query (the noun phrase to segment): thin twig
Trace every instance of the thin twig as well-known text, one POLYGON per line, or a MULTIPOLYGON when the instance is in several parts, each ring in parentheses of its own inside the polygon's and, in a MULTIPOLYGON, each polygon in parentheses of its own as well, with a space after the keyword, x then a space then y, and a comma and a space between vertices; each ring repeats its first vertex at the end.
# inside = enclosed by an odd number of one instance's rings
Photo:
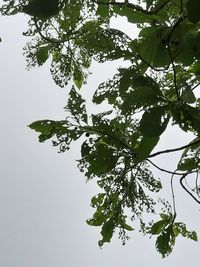
POLYGON ((192 88, 191 87, 191 91, 195 90, 200 84, 200 82, 198 83, 192 88))

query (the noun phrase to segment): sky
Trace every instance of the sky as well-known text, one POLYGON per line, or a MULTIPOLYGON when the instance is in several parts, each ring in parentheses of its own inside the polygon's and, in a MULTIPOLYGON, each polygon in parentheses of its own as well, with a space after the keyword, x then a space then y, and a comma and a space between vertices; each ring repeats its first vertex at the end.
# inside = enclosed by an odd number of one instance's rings
MULTIPOLYGON (((133 266, 142 267, 150 266, 159 267, 179 266, 184 267, 198 263, 199 259, 200 243, 181 238, 177 240, 173 253, 167 258, 163 260, 154 247, 154 240, 150 240, 135 233, 130 234, 131 238, 124 247, 118 238, 114 237, 111 243, 100 249, 97 243, 100 237, 100 229, 88 226, 85 221, 92 216, 93 211, 89 204, 91 197, 99 191, 94 182, 85 183, 85 176, 78 171, 75 160, 79 158, 79 144, 74 144, 69 152, 62 154, 57 153, 56 149, 52 147, 50 142, 42 144, 38 142, 37 134, 26 126, 37 119, 62 119, 66 116, 63 109, 67 100, 67 88, 62 89, 56 86, 51 78, 48 65, 28 71, 25 68, 25 59, 22 54, 22 49, 27 39, 20 34, 26 29, 26 16, 20 16, 0 18, 0 35, 2 39, 0 46, 0 69, 1 77, 0 100, 0 116, 1 132, 0 145, 1 149, 0 158, 1 165, 0 172, 0 266, 7 267, 80 267, 84 266, 109 267, 133 266)), ((195 229, 198 233, 200 217, 199 206, 184 192, 180 188, 177 183, 176 187, 177 205, 180 220, 186 222, 189 229, 195 229)), ((90 77, 86 90, 94 89, 108 74, 112 74, 112 64, 103 65, 96 65, 93 71, 93 77, 90 77)), ((161 146, 186 144, 181 134, 177 136, 176 129, 172 129, 163 139, 161 146)), ((161 159, 160 163, 164 167, 172 165, 171 155, 161 159)), ((170 178, 162 173, 161 178, 165 182, 170 178)), ((168 188, 165 194, 169 194, 168 188)))

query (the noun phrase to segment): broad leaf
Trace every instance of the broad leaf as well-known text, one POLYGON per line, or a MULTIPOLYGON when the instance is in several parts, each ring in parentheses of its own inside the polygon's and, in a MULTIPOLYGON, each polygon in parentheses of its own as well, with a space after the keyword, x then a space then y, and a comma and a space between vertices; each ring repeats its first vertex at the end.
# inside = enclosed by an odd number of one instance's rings
POLYGON ((101 234, 103 238, 101 238, 103 239, 99 241, 99 246, 101 246, 106 242, 110 242, 111 239, 113 235, 115 227, 115 223, 113 219, 112 218, 110 219, 106 222, 103 224, 101 234))
POLYGON ((180 127, 182 129, 185 131, 199 132, 200 130, 200 109, 197 107, 192 107, 184 103, 177 103, 179 104, 175 104, 171 105, 171 109, 174 121, 174 123, 177 123, 180 127))
POLYGON ((161 233, 157 238, 156 243, 156 249, 161 253, 162 257, 165 257, 170 254, 175 243, 175 239, 172 225, 169 225, 166 229, 166 230, 161 233))
POLYGON ((42 142, 46 141, 46 140, 51 138, 56 134, 62 134, 66 133, 67 129, 67 126, 63 122, 48 120, 40 120, 42 121, 37 121, 30 124, 29 127, 40 133, 39 137, 39 141, 42 142))
POLYGON ((157 144, 159 140, 159 136, 147 137, 145 136, 144 135, 138 145, 137 143, 134 148, 135 156, 135 160, 134 158, 135 163, 137 163, 141 162, 147 158, 150 154, 151 152, 157 144))
POLYGON ((154 27, 149 27, 151 28, 146 28, 140 32, 140 36, 143 38, 137 42, 135 42, 135 45, 140 55, 142 60, 143 60, 154 67, 162 67, 170 64, 170 60, 169 53, 166 47, 165 42, 165 37, 168 33, 168 28, 165 33, 165 29, 157 29, 154 27))
POLYGON ((46 47, 40 47, 37 51, 36 56, 38 65, 43 65, 46 61, 48 58, 49 53, 49 49, 48 46, 44 46, 46 47))
POLYGON ((86 104, 85 100, 83 99, 82 98, 80 94, 76 92, 75 88, 73 86, 72 88, 69 95, 69 99, 66 107, 64 108, 68 111, 70 111, 70 112, 74 118, 78 122, 84 121, 82 122, 87 123, 87 119, 86 104))
POLYGON ((59 10, 60 10, 59 5, 59 0, 29 0, 31 1, 27 4, 29 5, 24 6, 23 11, 24 12, 32 16, 40 18, 48 18, 57 14, 58 14, 59 10))
POLYGON ((164 131, 166 128, 169 121, 169 116, 167 115, 168 111, 168 106, 157 106, 159 107, 155 107, 148 110, 144 113, 140 122, 140 130, 145 137, 157 137, 161 135, 164 131))
POLYGON ((128 109, 133 108, 131 109, 137 108, 141 108, 143 105, 144 107, 152 105, 158 102, 160 99, 152 88, 146 87, 136 88, 133 92, 131 92, 126 100, 123 104, 123 109, 128 109))
POLYGON ((161 232, 165 230, 166 226, 168 225, 170 221, 168 220, 161 220, 159 221, 158 221, 152 225, 151 230, 150 228, 150 233, 153 235, 157 235, 161 233, 161 232))
POLYGON ((200 16, 199 12, 200 6, 200 2, 197 0, 188 0, 187 3, 187 9, 188 15, 187 13, 189 21, 194 22, 192 23, 196 23, 200 21, 200 16))

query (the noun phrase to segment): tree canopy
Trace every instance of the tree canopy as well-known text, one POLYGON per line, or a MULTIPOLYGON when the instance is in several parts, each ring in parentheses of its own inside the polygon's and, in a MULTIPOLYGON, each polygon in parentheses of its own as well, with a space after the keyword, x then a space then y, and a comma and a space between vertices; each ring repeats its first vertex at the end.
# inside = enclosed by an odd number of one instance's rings
POLYGON ((111 241, 113 234, 117 232, 124 245, 131 231, 138 229, 142 234, 156 237, 156 249, 164 257, 170 254, 179 235, 197 241, 197 232, 188 230, 183 222, 177 221, 176 199, 173 186, 174 177, 180 180, 180 186, 195 202, 200 203, 200 185, 199 181, 200 163, 200 99, 196 90, 200 84, 200 0, 140 0, 136 1, 94 0, 9 0, 3 0, 0 9, 2 15, 11 15, 22 13, 29 15, 28 28, 24 35, 30 37, 24 50, 28 68, 43 65, 47 60, 51 62, 50 70, 53 79, 57 85, 63 87, 72 84, 66 108, 66 118, 60 121, 42 120, 31 123, 29 127, 39 133, 39 141, 43 142, 51 138, 54 146, 61 152, 69 150, 71 142, 81 139, 81 157, 78 161, 78 168, 84 173, 87 180, 96 179, 100 192, 91 199, 91 205, 95 210, 93 217, 87 220, 88 225, 101 227, 101 236, 99 246, 111 241), (114 76, 99 85, 93 96, 93 103, 98 105, 105 101, 109 104, 109 111, 102 110, 97 114, 90 114, 87 110, 87 101, 81 96, 81 88, 86 85, 92 61, 102 62, 119 60, 127 61, 127 67, 119 67, 114 76), (179 130, 192 137, 190 142, 181 146, 162 150, 156 149, 162 135, 173 125, 178 126, 179 130), (134 40, 124 32, 111 26, 111 20, 115 18, 120 20, 123 16, 130 24, 136 24, 139 34, 134 40), (170 153, 173 160, 173 152, 182 152, 175 170, 165 169, 155 163, 154 159, 170 153), (155 169, 168 174, 172 195, 167 200, 161 199, 159 193, 162 189, 162 181, 154 173, 155 169), (188 176, 192 183, 187 183, 188 176))

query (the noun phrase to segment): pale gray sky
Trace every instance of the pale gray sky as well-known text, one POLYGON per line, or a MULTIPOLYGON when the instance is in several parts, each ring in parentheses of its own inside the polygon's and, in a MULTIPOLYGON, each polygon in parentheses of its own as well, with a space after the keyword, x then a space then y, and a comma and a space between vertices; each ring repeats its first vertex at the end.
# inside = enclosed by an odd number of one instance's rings
MULTIPOLYGON (((49 118, 54 119, 63 119, 65 115, 63 108, 66 104, 67 96, 66 89, 61 89, 53 83, 47 66, 27 72, 25 68, 25 60, 22 54, 22 48, 27 38, 21 37, 21 32, 26 29, 25 16, 0 18, 0 35, 3 41, 0 45, 0 67, 1 79, 0 102, 0 115, 1 132, 0 145, 1 149, 0 158, 1 165, 0 172, 0 267, 81 267, 85 266, 108 267, 134 266, 141 267, 151 266, 158 267, 180 266, 185 267, 199 263, 200 244, 186 239, 179 238, 172 254, 167 258, 163 260, 155 250, 153 240, 141 237, 135 233, 131 233, 131 240, 127 242, 126 246, 122 246, 118 239, 114 238, 111 244, 104 246, 102 250, 98 247, 97 242, 100 236, 98 228, 89 227, 84 221, 92 215, 93 210, 89 207, 90 199, 97 191, 94 181, 86 184, 84 176, 77 170, 75 160, 79 155, 78 145, 74 145, 70 151, 64 154, 58 154, 55 148, 52 148, 51 143, 39 144, 36 134, 26 126, 34 120, 49 118)), ((176 189, 178 197, 177 205, 180 219, 186 222, 189 228, 199 230, 200 215, 198 206, 180 188, 180 193, 176 189)), ((168 137, 163 136, 163 144, 183 143, 179 136, 175 136, 175 131, 170 131, 168 137)), ((99 67, 94 74, 103 79, 105 67, 99 67)), ((88 84, 88 90, 96 87, 95 79, 91 78, 88 84)), ((160 161, 163 166, 172 164, 169 156, 168 159, 160 161)), ((162 174, 160 178, 168 180, 168 176, 162 174)))

